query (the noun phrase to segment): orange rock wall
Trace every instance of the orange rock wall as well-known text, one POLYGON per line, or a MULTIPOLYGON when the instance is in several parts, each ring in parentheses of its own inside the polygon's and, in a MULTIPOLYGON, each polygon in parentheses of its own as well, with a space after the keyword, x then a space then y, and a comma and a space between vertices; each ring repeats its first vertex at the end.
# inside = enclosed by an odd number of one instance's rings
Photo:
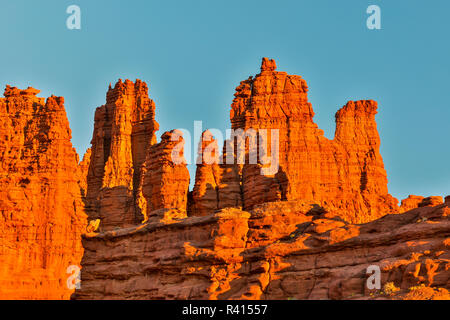
POLYGON ((91 154, 91 150, 92 149, 88 148, 85 153, 83 157, 82 161, 79 162, 79 173, 78 182, 80 186, 83 199, 85 200, 86 195, 87 191, 87 177, 90 164, 91 154))
POLYGON ((450 289, 449 261, 450 257, 450 208, 446 205, 419 208, 403 214, 389 215, 366 224, 360 225, 349 224, 336 217, 331 217, 320 207, 313 203, 301 203, 294 200, 257 205, 249 212, 233 208, 223 209, 213 214, 200 217, 190 217, 175 223, 147 223, 141 226, 98 234, 82 239, 87 254, 83 257, 82 288, 73 295, 74 299, 398 299, 415 292, 413 288, 422 285, 431 292, 439 290, 443 294, 450 289), (367 286, 367 268, 372 265, 380 266, 382 288, 369 290, 367 286), (390 296, 383 288, 390 282, 400 289, 396 296, 390 296))
POLYGON ((65 111, 63 98, 52 96, 46 99, 37 97, 38 90, 31 88, 21 90, 7 86, 4 94, 5 98, 0 98, 0 282, 0 299, 68 299, 73 291, 67 288, 67 268, 71 265, 79 266, 83 251, 81 243, 81 233, 85 231, 86 219, 77 178, 81 175, 78 171, 78 156, 71 143, 71 132, 65 111))
POLYGON ((140 170, 147 154, 147 149, 156 142, 155 132, 160 127, 155 120, 155 104, 148 96, 148 88, 145 82, 138 80, 134 83, 129 80, 124 82, 120 80, 113 88, 109 88, 106 98, 106 104, 98 108, 95 113, 95 120, 91 151, 91 158, 87 178, 87 212, 91 218, 98 218, 102 220, 101 227, 105 229, 135 224, 142 221, 143 217, 140 198, 137 192, 141 175, 140 170))

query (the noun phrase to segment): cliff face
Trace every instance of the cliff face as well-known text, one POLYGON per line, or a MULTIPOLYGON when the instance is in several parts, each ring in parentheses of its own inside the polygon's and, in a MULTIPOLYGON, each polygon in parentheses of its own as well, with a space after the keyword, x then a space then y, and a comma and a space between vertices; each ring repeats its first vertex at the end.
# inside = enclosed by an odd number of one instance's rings
MULTIPOLYGON (((380 142, 375 120, 377 105, 375 101, 350 101, 336 113, 336 133, 334 141, 327 139, 313 121, 314 112, 307 98, 308 87, 305 80, 298 76, 276 71, 275 61, 264 58, 262 62, 261 73, 244 81, 237 87, 230 114, 232 126, 236 133, 240 130, 246 134, 246 144, 240 144, 238 139, 228 142, 235 146, 234 152, 237 153, 240 145, 245 152, 245 164, 236 163, 233 171, 239 173, 239 182, 242 187, 242 201, 244 209, 250 209, 255 205, 271 201, 288 200, 311 200, 329 208, 333 208, 339 216, 349 222, 358 223, 368 222, 389 213, 398 212, 397 200, 388 194, 387 185, 387 176, 379 150, 380 142), (277 158, 279 168, 268 174, 262 174, 263 169, 271 166, 277 158), (257 155, 257 161, 250 163, 250 151, 257 155), (262 155, 258 152, 263 145, 268 145, 262 155), (265 163, 264 155, 271 160, 269 164, 265 163), (253 129, 255 133, 254 141, 250 133, 253 129), (274 156, 278 145, 278 157, 274 156)), ((202 163, 197 171, 194 202, 196 207, 212 209, 223 208, 218 201, 214 206, 211 194, 217 191, 219 199, 229 191, 222 193, 220 189, 212 190, 220 183, 220 179, 215 178, 213 183, 204 177, 206 170, 202 163), (197 196, 200 190, 209 189, 210 195, 206 194, 202 197, 197 196)), ((214 171, 215 166, 209 166, 209 171, 214 171)))
POLYGON ((388 213, 398 212, 397 200, 388 194, 387 179, 379 149, 380 143, 375 121, 377 105, 374 101, 350 101, 336 113, 336 136, 334 140, 327 139, 313 121, 314 113, 307 97, 308 88, 305 80, 298 76, 276 71, 275 61, 264 58, 262 62, 261 73, 243 82, 237 87, 230 114, 233 132, 221 155, 210 131, 203 133, 199 149, 200 162, 197 167, 194 188, 188 200, 188 194, 174 190, 173 199, 164 204, 156 204, 157 199, 161 199, 174 188, 169 185, 182 180, 179 190, 184 188, 189 176, 185 169, 169 170, 170 157, 160 158, 162 150, 152 147, 156 142, 155 132, 159 125, 154 121, 155 105, 148 97, 146 84, 138 80, 134 83, 128 80, 119 82, 107 92, 107 103, 96 110, 90 165, 87 176, 86 210, 92 218, 100 218, 102 230, 133 225, 144 220, 152 210, 163 208, 187 211, 190 216, 202 216, 227 207, 242 207, 247 210, 258 204, 274 201, 299 200, 313 201, 332 211, 348 222, 357 223, 368 222, 388 213), (172 183, 163 182, 150 171, 164 170, 164 179, 172 183), (160 187, 152 187, 156 178, 160 187), (152 159, 150 163, 143 165, 146 158, 152 159), (149 170, 145 168, 153 165, 158 166, 149 170), (148 172, 145 178, 141 170, 148 172))
POLYGON ((411 197, 402 201, 402 208, 398 208, 396 199, 388 194, 386 173, 379 150, 380 142, 375 121, 377 102, 370 100, 349 102, 336 113, 336 134, 333 140, 327 139, 313 121, 314 112, 307 98, 308 87, 301 77, 277 71, 275 61, 263 58, 261 73, 244 81, 237 87, 230 114, 234 137, 224 142, 224 150, 220 156, 217 142, 210 131, 205 131, 198 147, 198 161, 193 192, 187 194, 189 178, 182 154, 183 141, 177 131, 165 132, 161 142, 147 148, 138 191, 147 219, 143 224, 118 228, 113 231, 87 234, 82 241, 87 253, 83 256, 82 287, 72 297, 76 299, 301 299, 438 298, 448 297, 449 280, 450 208, 436 197, 422 198, 411 197), (380 267, 385 288, 380 290, 368 290, 366 270, 372 265, 380 267), (174 151, 182 157, 174 164, 174 151), (398 287, 395 295, 389 290, 398 287))
POLYGON ((84 201, 86 196, 87 190, 87 176, 90 164, 91 154, 91 150, 92 149, 88 148, 85 153, 80 163, 79 161, 78 169, 79 167, 78 174, 79 172, 78 182, 80 186, 82 196, 84 201))
POLYGON ((86 251, 82 264, 82 287, 73 297, 77 299, 304 299, 343 299, 450 298, 447 291, 450 287, 450 208, 446 205, 418 208, 403 214, 389 215, 367 224, 353 225, 331 216, 316 204, 287 201, 257 205, 249 212, 233 208, 224 209, 208 216, 190 217, 176 223, 147 223, 143 225, 89 236, 82 240, 86 251), (366 284, 369 276, 367 268, 374 265, 381 270, 381 288, 370 290, 366 284), (392 296, 389 290, 389 283, 400 289, 392 296))
POLYGON ((149 98, 147 85, 140 80, 119 82, 107 91, 106 104, 96 109, 92 146, 80 161, 70 142, 71 134, 61 97, 37 98, 38 90, 7 87, 0 101, 0 263, 0 298, 69 298, 67 266, 79 264, 84 249, 81 288, 71 297, 81 299, 125 298, 130 299, 318 299, 385 298, 386 292, 368 290, 365 284, 367 266, 376 265, 382 269, 382 284, 392 283, 401 289, 393 298, 447 297, 449 288, 450 198, 409 196, 398 208, 397 200, 388 194, 386 173, 379 150, 380 143, 375 120, 378 104, 373 100, 350 101, 336 113, 336 134, 333 140, 327 139, 313 121, 314 113, 307 96, 308 88, 302 77, 277 71, 275 61, 263 58, 260 74, 241 82, 237 88, 230 113, 233 132, 221 153, 211 131, 205 131, 198 147, 198 162, 193 192, 188 191, 190 179, 183 153, 185 142, 179 130, 164 132, 158 144, 156 138, 155 103, 149 98), (91 220, 87 229, 85 210, 91 220))
POLYGON ((77 178, 82 175, 78 170, 78 157, 71 143, 71 133, 63 104, 64 98, 52 96, 47 99, 36 97, 39 90, 31 88, 23 90, 7 86, 4 93, 5 98, 0 98, 0 286, 0 299, 68 299, 73 290, 69 290, 66 281, 69 275, 65 272, 70 265, 79 266, 83 251, 81 243, 81 233, 85 231, 86 221, 77 178))
POLYGON ((159 220, 161 214, 156 214, 156 210, 177 209, 176 218, 186 217, 187 209, 187 197, 190 179, 184 156, 184 141, 181 131, 173 130, 173 131, 164 133, 161 138, 161 142, 150 147, 142 170, 142 174, 140 186, 140 192, 144 198, 143 202, 145 207, 145 218, 154 221, 153 216, 159 220))
POLYGON ((98 108, 95 113, 95 121, 92 142, 90 163, 87 178, 86 210, 90 218, 101 219, 101 227, 105 230, 115 227, 128 226, 143 221, 142 202, 138 191, 141 175, 141 168, 147 154, 147 149, 156 142, 155 132, 160 127, 155 120, 155 104, 148 96, 148 88, 145 82, 138 80, 134 83, 127 79, 124 83, 120 79, 113 88, 109 88, 106 98, 106 104, 98 108))

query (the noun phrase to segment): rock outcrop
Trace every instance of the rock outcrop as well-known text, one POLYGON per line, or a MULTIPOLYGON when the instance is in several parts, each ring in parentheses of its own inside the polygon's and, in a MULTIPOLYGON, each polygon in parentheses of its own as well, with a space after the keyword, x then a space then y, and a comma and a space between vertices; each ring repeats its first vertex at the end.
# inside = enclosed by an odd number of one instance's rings
POLYGON ((173 130, 173 131, 164 133, 161 138, 161 142, 150 147, 148 151, 148 154, 143 166, 139 192, 144 198, 145 203, 143 207, 146 207, 145 220, 148 219, 152 220, 153 212, 160 209, 178 209, 182 214, 176 214, 177 218, 186 217, 187 211, 187 198, 190 179, 184 156, 184 141, 181 131, 173 130))
MULTIPOLYGON (((235 148, 227 154, 236 160, 234 167, 227 161, 229 169, 237 173, 242 191, 242 206, 248 210, 261 203, 283 200, 309 200, 334 209, 344 220, 354 223, 368 222, 388 213, 398 212, 398 201, 388 193, 386 172, 379 152, 380 142, 375 120, 378 104, 373 100, 350 101, 336 113, 336 131, 334 140, 329 140, 313 121, 314 112, 307 98, 308 87, 305 80, 299 76, 277 71, 275 61, 263 58, 260 74, 241 82, 236 91, 230 114, 233 132, 232 140, 228 143, 235 148)), ((193 196, 194 208, 199 208, 202 215, 222 207, 219 200, 225 193, 216 187, 220 182, 217 165, 204 165, 203 163, 198 166, 196 180, 193 196)))
POLYGON ((217 141, 208 129, 202 135, 199 147, 198 154, 200 161, 198 161, 195 178, 195 184, 192 193, 192 199, 190 209, 190 215, 194 216, 202 216, 210 214, 217 210, 229 207, 242 207, 242 192, 240 182, 239 166, 234 163, 228 164, 226 162, 227 155, 226 151, 227 145, 231 141, 224 141, 223 155, 220 155, 217 141))
POLYGON ((82 161, 80 161, 78 166, 79 170, 79 175, 78 182, 80 186, 83 199, 85 200, 86 195, 87 191, 87 177, 90 164, 91 154, 91 150, 92 149, 88 148, 85 153, 83 157, 82 161))
POLYGON ((86 252, 82 262, 82 288, 72 297, 78 299, 383 299, 411 298, 426 291, 436 298, 450 299, 447 291, 450 287, 450 207, 446 205, 418 208, 402 214, 392 214, 366 224, 350 224, 337 217, 330 217, 324 209, 313 203, 301 203, 294 200, 256 205, 250 213, 234 208, 223 209, 211 215, 199 217, 190 217, 175 223, 147 223, 140 226, 92 235, 82 239, 86 252), (367 274, 368 266, 379 266, 381 273, 381 289, 369 289, 366 284, 371 273, 367 274), (391 288, 400 289, 393 296, 391 288))
POLYGON ((68 299, 73 291, 67 287, 67 268, 73 265, 78 267, 83 253, 81 242, 81 233, 85 232, 86 222, 78 181, 78 156, 71 143, 71 132, 64 108, 64 98, 53 96, 46 99, 37 97, 39 90, 31 88, 23 90, 7 86, 4 93, 5 98, 0 98, 0 282, 0 299, 68 299))
POLYGON ((96 109, 95 120, 92 142, 90 164, 87 177, 87 193, 86 197, 87 211, 90 218, 101 220, 100 228, 104 230, 117 227, 131 226, 142 221, 143 217, 140 198, 137 192, 141 176, 141 167, 147 155, 147 149, 156 142, 155 132, 159 129, 159 125, 155 120, 155 102, 148 97, 148 88, 145 82, 138 80, 134 83, 128 79, 123 83, 120 79, 112 89, 111 85, 106 96, 106 104, 96 109))
POLYGON ((305 80, 298 76, 276 71, 275 61, 264 58, 259 74, 244 81, 237 87, 230 114, 233 131, 220 156, 217 142, 210 131, 205 131, 198 147, 198 161, 194 190, 188 195, 189 176, 183 160, 173 164, 173 153, 179 142, 179 133, 173 140, 173 131, 162 136, 162 142, 147 148, 137 192, 145 217, 143 225, 115 224, 116 230, 87 235, 83 240, 86 251, 83 261, 82 288, 72 297, 78 299, 109 298, 144 299, 331 299, 381 297, 379 292, 368 292, 364 284, 366 280, 365 270, 370 265, 377 264, 383 269, 383 282, 399 285, 405 294, 409 287, 422 283, 431 288, 448 288, 448 266, 449 208, 433 198, 404 200, 401 210, 387 189, 387 176, 379 150, 380 142, 375 120, 378 104, 373 100, 350 101, 336 113, 336 131, 334 140, 327 139, 313 120, 314 113, 307 97, 308 88, 305 80), (413 267, 421 269, 411 277, 409 269, 413 267))
POLYGON ((403 212, 405 212, 419 207, 419 204, 423 201, 424 197, 422 196, 413 195, 409 195, 408 198, 402 200, 401 203, 400 210, 403 212))
POLYGON ((107 91, 106 104, 96 109, 92 141, 81 162, 70 142, 71 134, 61 97, 38 98, 36 88, 22 90, 8 86, 0 103, 0 298, 67 299, 73 291, 67 284, 69 266, 78 267, 82 254, 81 287, 71 297, 76 299, 450 299, 450 198, 410 196, 398 207, 398 201, 387 192, 387 176, 380 153, 380 141, 375 120, 378 104, 372 100, 350 101, 336 113, 335 139, 329 140, 313 121, 314 112, 307 96, 308 86, 302 77, 278 71, 275 61, 263 58, 260 73, 240 83, 236 90, 230 113, 232 132, 221 153, 211 131, 205 131, 198 147, 198 162, 193 191, 189 192, 190 178, 184 155, 185 142, 179 129, 164 133, 158 144, 155 133, 159 127, 155 119, 155 104, 149 97, 146 82, 121 80, 107 91), (381 267, 383 289, 369 290, 366 284, 369 266, 381 267))
MULTIPOLYGON (((237 87, 230 114, 233 132, 230 140, 225 142, 224 152, 221 156, 210 131, 203 133, 198 156, 202 158, 197 167, 194 189, 189 197, 177 200, 181 211, 187 210, 190 216, 202 216, 227 207, 242 207, 247 210, 258 204, 267 202, 292 200, 313 201, 336 212, 344 220, 354 223, 368 222, 388 213, 398 212, 397 200, 388 194, 386 173, 379 150, 380 143, 375 121, 377 105, 373 100, 349 102, 336 113, 336 135, 334 140, 327 139, 313 121, 314 113, 307 97, 308 88, 305 80, 298 76, 276 71, 275 61, 263 58, 260 74, 243 82, 237 87), (204 150, 208 153, 205 161, 204 150)), ((94 219, 101 219, 101 230, 130 226, 145 219, 152 210, 168 207, 158 203, 144 208, 147 199, 164 197, 141 193, 151 187, 139 188, 143 181, 142 166, 146 157, 152 158, 153 164, 163 160, 154 154, 158 149, 149 149, 156 141, 155 132, 159 125, 154 121, 155 105, 148 97, 146 84, 138 80, 134 83, 128 80, 120 81, 107 92, 107 104, 97 109, 92 143, 92 152, 87 179, 86 205, 89 216, 94 219)), ((187 180, 182 173, 182 181, 187 180)))
POLYGON ((442 197, 438 196, 434 196, 426 197, 414 195, 409 195, 408 198, 402 200, 400 210, 401 212, 405 212, 419 207, 434 206, 439 205, 443 203, 443 201, 442 197))
MULTIPOLYGON (((202 134, 198 150, 198 158, 195 179, 195 184, 192 193, 192 205, 189 211, 193 215, 203 216, 211 213, 218 209, 219 209, 219 189, 218 185, 221 178, 221 170, 218 158, 218 143, 209 130, 202 133, 202 134)), ((236 181, 239 181, 239 177, 236 175, 236 181)))
POLYGON ((443 198, 440 196, 429 196, 431 197, 424 198, 420 204, 419 203, 419 207, 431 206, 435 206, 443 203, 443 198))

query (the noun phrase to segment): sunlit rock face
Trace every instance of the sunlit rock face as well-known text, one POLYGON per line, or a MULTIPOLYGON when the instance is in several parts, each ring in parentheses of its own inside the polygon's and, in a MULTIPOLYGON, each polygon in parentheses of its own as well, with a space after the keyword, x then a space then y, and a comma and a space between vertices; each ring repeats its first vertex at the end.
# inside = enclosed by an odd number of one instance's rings
POLYGON ((46 99, 37 97, 39 90, 31 88, 23 90, 7 86, 4 93, 5 98, 0 98, 0 282, 0 299, 68 299, 73 291, 67 285, 67 268, 72 265, 79 266, 83 251, 81 243, 81 233, 85 231, 86 221, 78 180, 81 175, 78 168, 78 156, 71 143, 71 132, 64 107, 64 98, 52 96, 46 99))
POLYGON ((256 130, 258 139, 265 129, 267 147, 262 154, 258 153, 255 163, 250 163, 251 151, 261 145, 251 146, 246 137, 242 146, 235 137, 226 141, 220 155, 217 141, 209 130, 204 131, 198 147, 198 159, 193 192, 186 193, 189 177, 184 162, 175 164, 170 158, 182 139, 175 131, 165 133, 160 142, 149 147, 143 164, 138 192, 144 200, 147 215, 145 223, 84 236, 83 242, 86 252, 83 258, 82 288, 73 295, 74 299, 317 299, 385 298, 365 287, 367 266, 374 264, 381 266, 383 282, 392 281, 401 289, 394 298, 406 298, 409 287, 423 283, 427 288, 448 287, 448 275, 446 261, 448 257, 448 207, 430 198, 424 206, 406 201, 400 215, 396 199, 388 194, 386 172, 379 152, 380 142, 375 121, 377 102, 370 100, 349 102, 336 113, 336 134, 333 140, 327 139, 313 121, 314 113, 307 97, 308 86, 301 77, 277 71, 275 61, 264 58, 259 74, 244 81, 237 87, 230 114, 233 130, 256 130), (271 165, 261 160, 273 157, 274 144, 278 145, 278 165, 273 173, 261 170, 271 165), (239 162, 239 146, 244 150, 244 162, 239 162), (410 268, 420 268, 419 272, 409 275, 410 268), (271 136, 271 130, 277 130, 277 135, 271 136))
POLYGON ((380 141, 375 120, 378 104, 373 100, 350 101, 336 113, 336 131, 334 140, 329 140, 313 121, 314 112, 307 96, 308 88, 306 81, 299 76, 277 71, 275 61, 263 57, 261 73, 244 81, 237 87, 230 114, 233 129, 252 130, 268 129, 268 151, 272 150, 269 131, 278 129, 279 169, 274 175, 261 175, 262 164, 245 164, 242 169, 243 206, 247 209, 265 202, 283 200, 312 200, 339 211, 340 217, 347 221, 355 223, 367 222, 398 210, 397 200, 388 194, 386 173, 380 153, 380 141))
POLYGON ((70 142, 70 131, 61 97, 37 98, 38 90, 7 87, 0 101, 0 183, 1 235, 0 298, 103 299, 299 299, 433 298, 449 296, 450 198, 412 196, 402 201, 401 208, 387 190, 387 176, 380 153, 380 141, 375 120, 378 104, 373 100, 349 101, 336 114, 336 132, 333 140, 328 139, 313 121, 314 113, 307 96, 308 89, 305 79, 279 71, 274 60, 263 58, 260 73, 240 83, 236 90, 230 113, 231 125, 235 132, 255 132, 256 144, 252 145, 249 136, 240 141, 234 136, 224 142, 224 150, 218 150, 218 141, 209 130, 204 131, 197 150, 199 159, 196 170, 194 188, 189 192, 190 177, 184 157, 185 141, 179 129, 165 132, 158 143, 156 138, 155 103, 149 98, 147 83, 140 81, 120 80, 107 91, 106 104, 96 109, 92 141, 81 162, 70 142), (392 283, 400 289, 390 296, 368 289, 366 269, 372 264, 381 268, 382 283, 392 283), (67 288, 67 266, 81 264, 81 288, 74 292, 67 288), (85 211, 90 221, 87 228, 85 211), (256 149, 255 161, 250 161, 256 149))
POLYGON ((124 226, 130 226, 143 220, 142 197, 137 191, 141 177, 141 168, 147 154, 147 149, 156 142, 156 132, 159 126, 155 120, 155 102, 148 97, 148 88, 145 82, 138 80, 136 82, 119 80, 112 89, 111 85, 106 96, 106 104, 96 109, 95 116, 94 132, 93 132, 90 163, 87 176, 87 193, 86 197, 87 211, 91 219, 98 218, 102 221, 101 226, 103 230, 124 226))
POLYGON ((144 198, 146 210, 145 214, 146 218, 152 221, 159 218, 159 214, 153 214, 160 209, 176 209, 176 218, 182 218, 186 217, 187 209, 188 192, 190 179, 189 173, 184 156, 184 140, 181 132, 177 130, 173 130, 162 135, 161 142, 150 147, 142 169, 142 174, 140 186, 140 191, 144 198))
POLYGON ((74 299, 406 299, 418 297, 424 299, 449 299, 450 277, 448 262, 450 258, 450 208, 446 205, 431 207, 421 207, 402 214, 392 214, 362 225, 351 224, 331 215, 316 204, 296 201, 282 201, 257 205, 250 211, 243 211, 236 208, 223 209, 206 216, 190 217, 177 221, 149 223, 129 228, 92 235, 82 239, 86 252, 83 258, 82 288, 73 295, 74 299), (368 277, 367 268, 374 265, 380 268, 381 290, 371 289, 367 286, 368 277), (399 289, 394 295, 387 294, 383 288, 389 282, 399 289))
POLYGON ((230 207, 242 207, 242 193, 241 186, 240 167, 234 162, 226 164, 227 153, 226 147, 231 141, 225 141, 222 155, 219 154, 218 143, 210 131, 206 130, 202 135, 198 151, 199 160, 197 165, 195 177, 195 184, 192 193, 192 198, 189 215, 202 216, 210 214, 217 210, 230 207))

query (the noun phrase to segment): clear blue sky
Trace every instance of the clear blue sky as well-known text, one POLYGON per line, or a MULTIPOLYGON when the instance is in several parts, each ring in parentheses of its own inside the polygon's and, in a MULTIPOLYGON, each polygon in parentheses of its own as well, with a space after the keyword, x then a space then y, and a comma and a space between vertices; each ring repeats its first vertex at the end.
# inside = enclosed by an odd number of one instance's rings
POLYGON ((449 22, 450 4, 448 0, 419 1, 415 0, 380 0, 212 1, 170 1, 56 0, 52 1, 0 0, 1 47, 0 52, 0 87, 9 84, 20 87, 32 86, 42 90, 40 96, 64 95, 75 147, 81 155, 90 145, 95 107, 104 104, 108 84, 120 78, 141 79, 149 84, 151 97, 157 104, 157 119, 161 127, 157 138, 165 131, 175 128, 193 129, 193 120, 202 120, 205 126, 224 130, 229 127, 229 111, 235 87, 243 80, 259 71, 261 56, 276 58, 279 70, 301 75, 310 86, 309 97, 316 113, 315 120, 329 138, 334 136, 334 114, 347 100, 372 99, 379 101, 378 127, 382 143, 381 150, 388 174, 390 193, 401 199, 409 194, 432 195, 450 195, 450 124, 450 60, 449 22), (66 25, 66 8, 73 3, 81 7, 82 30, 67 30, 66 25), (380 5, 382 30, 367 30, 366 25, 366 8, 372 4, 380 5))

